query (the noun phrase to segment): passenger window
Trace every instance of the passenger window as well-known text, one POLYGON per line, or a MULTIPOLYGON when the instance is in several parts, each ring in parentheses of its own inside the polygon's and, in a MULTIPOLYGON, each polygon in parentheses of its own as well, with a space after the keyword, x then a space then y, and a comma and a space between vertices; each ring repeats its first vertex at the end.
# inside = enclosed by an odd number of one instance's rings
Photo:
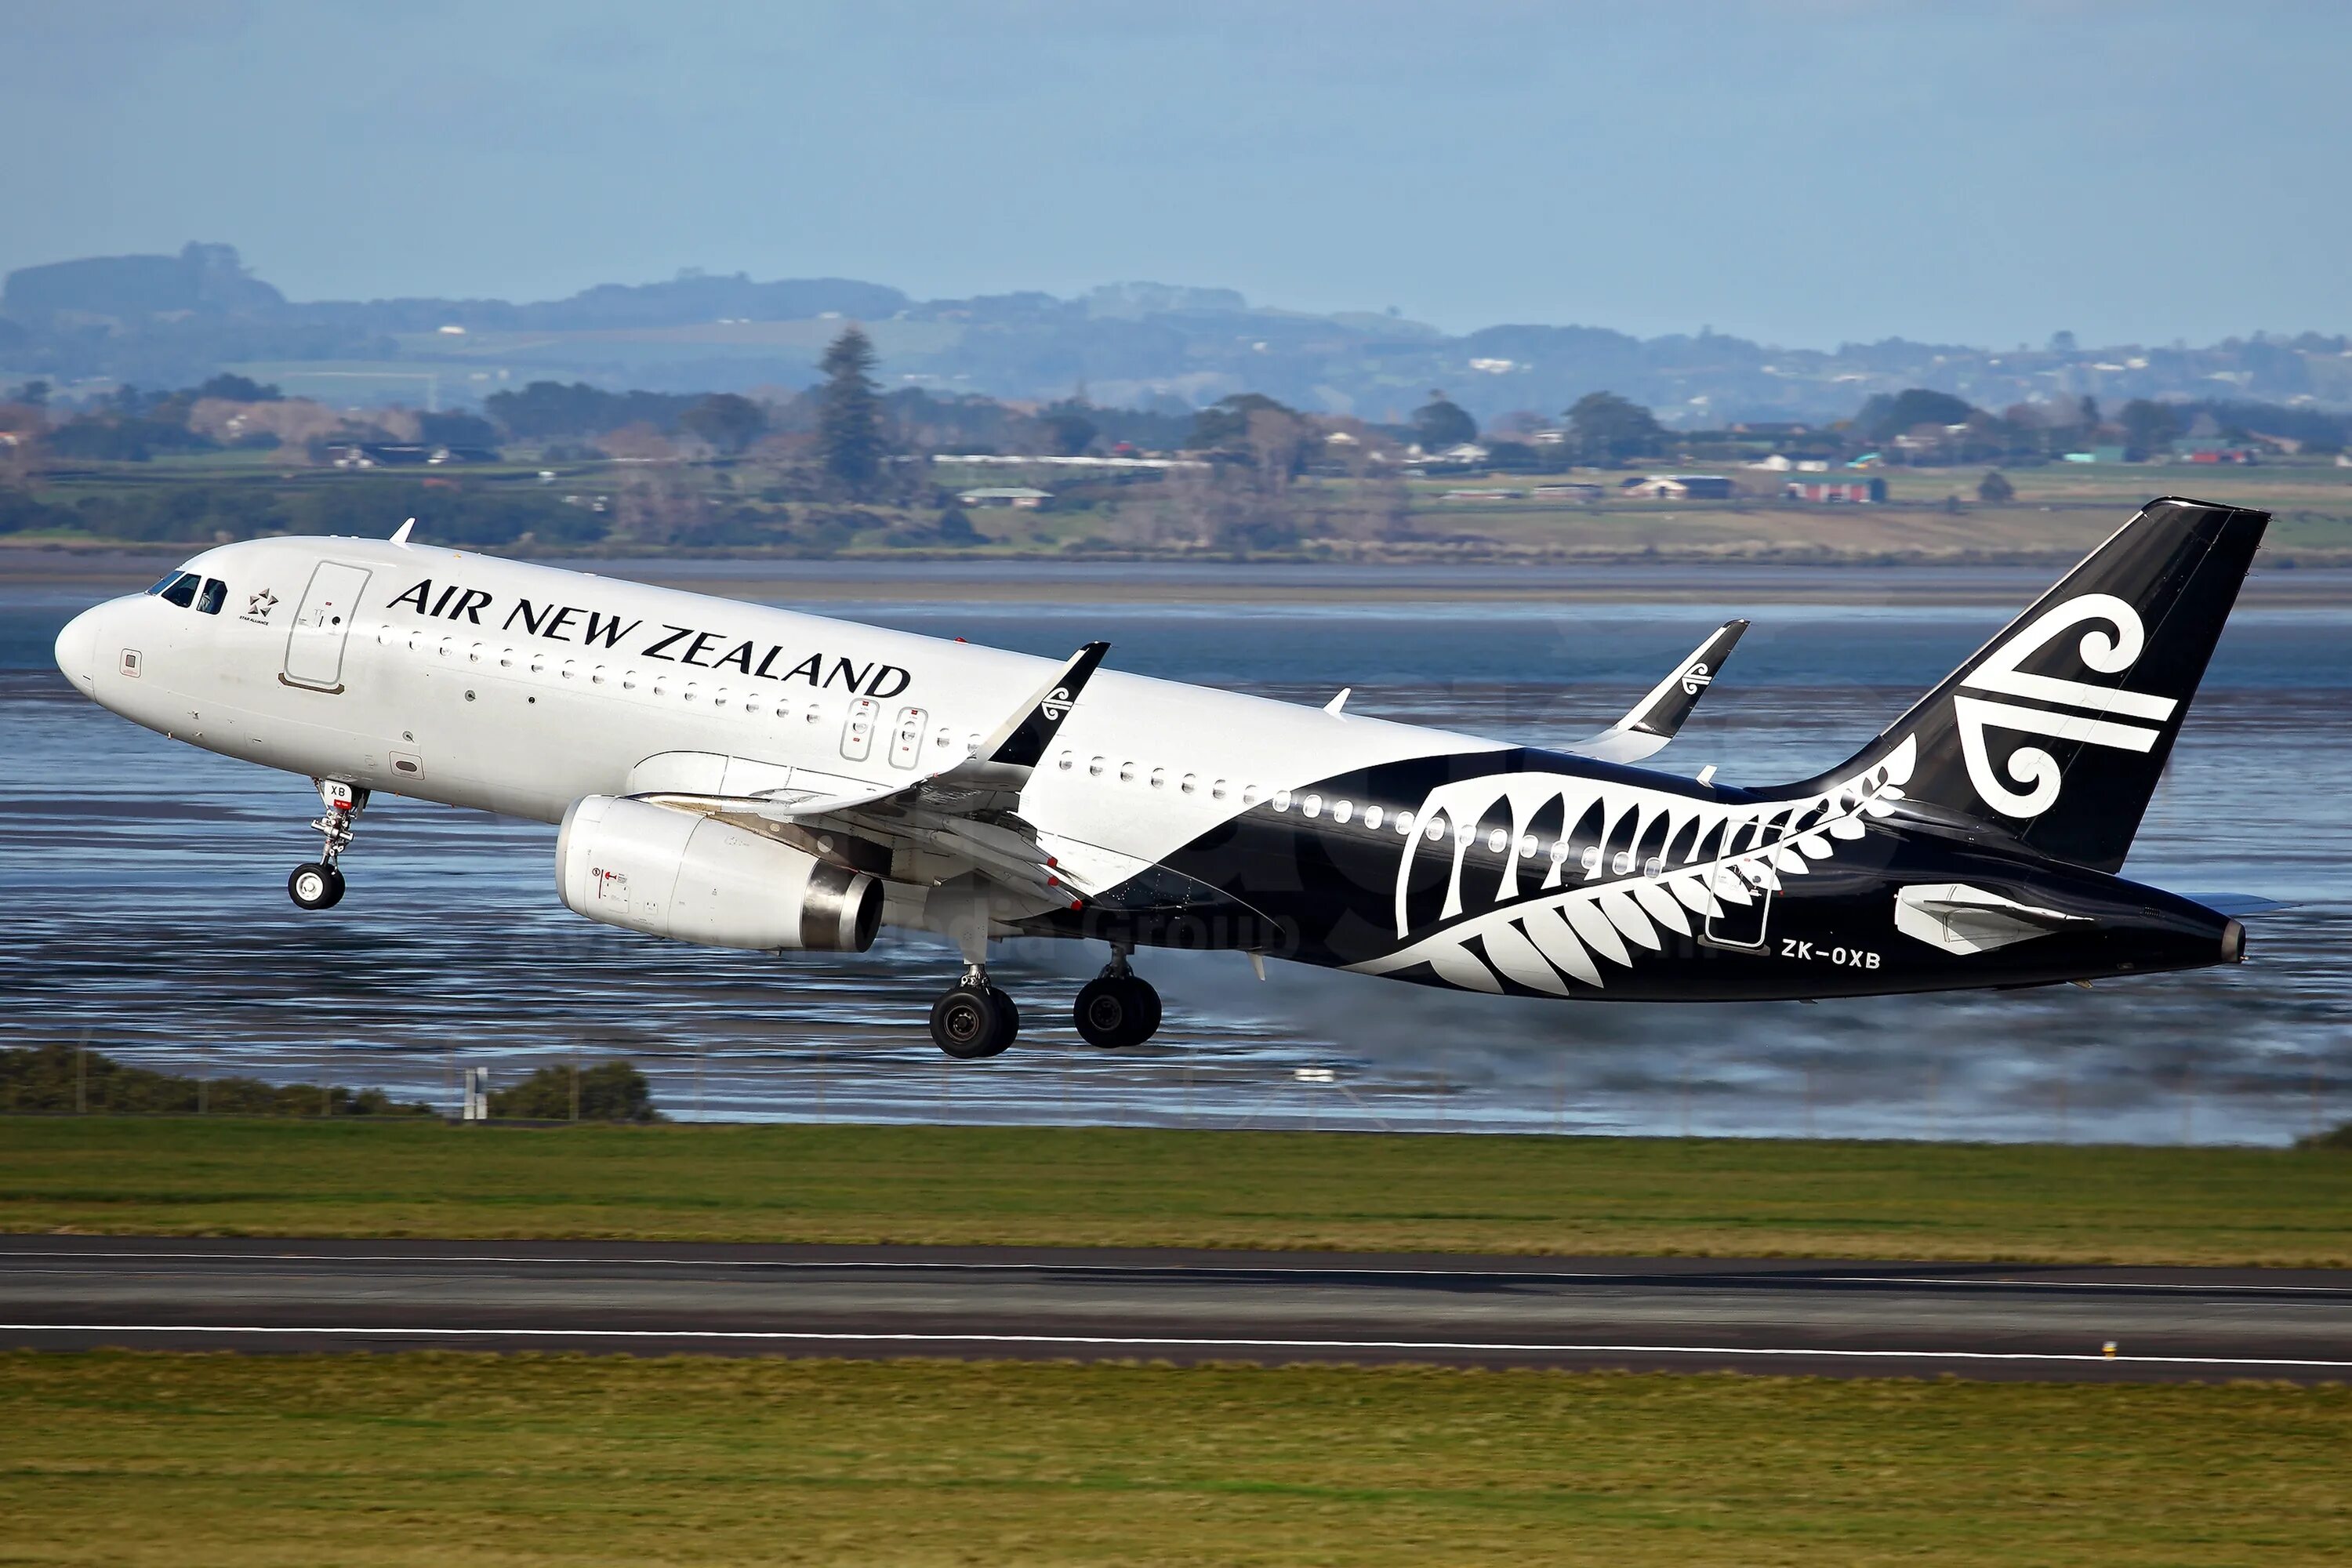
POLYGON ((1349 821, 1353 814, 1354 807, 1351 802, 1342 799, 1334 805, 1332 815, 1335 822, 1344 824, 1349 821))
POLYGON ((1363 814, 1363 823, 1368 829, 1376 830, 1381 826, 1384 815, 1382 807, 1377 805, 1371 805, 1365 807, 1363 814))
POLYGON ((217 616, 225 605, 228 587, 223 580, 207 578, 204 583, 196 605, 200 613, 217 616))
POLYGON ((178 607, 186 608, 191 606, 200 584, 200 579, 194 574, 183 574, 161 592, 161 597, 178 607))

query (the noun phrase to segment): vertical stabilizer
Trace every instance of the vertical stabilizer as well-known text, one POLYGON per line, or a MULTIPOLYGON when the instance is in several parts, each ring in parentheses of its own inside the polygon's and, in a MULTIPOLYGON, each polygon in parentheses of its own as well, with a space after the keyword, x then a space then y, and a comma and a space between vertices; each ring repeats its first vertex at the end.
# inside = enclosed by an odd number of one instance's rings
POLYGON ((2040 600, 1826 782, 1867 768, 1910 739, 1916 742, 1916 762, 1904 792, 1914 798, 1996 823, 2047 856, 2111 872, 2120 868, 2269 520, 2268 513, 2181 500, 2152 501, 2040 600))

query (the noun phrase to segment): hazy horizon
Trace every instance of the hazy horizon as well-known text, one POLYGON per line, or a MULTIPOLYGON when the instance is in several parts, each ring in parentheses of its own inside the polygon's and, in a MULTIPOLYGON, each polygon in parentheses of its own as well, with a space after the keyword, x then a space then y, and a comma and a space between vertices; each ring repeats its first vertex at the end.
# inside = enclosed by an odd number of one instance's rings
POLYGON ((2332 79, 2352 40, 2352 15, 2263 4, 2215 16, 2179 3, 1873 6, 1832 0, 1757 0, 1662 16, 1487 2, 1434 14, 1399 6, 1156 9, 1035 2, 980 10, 899 5, 643 8, 527 0, 481 11, 431 0, 397 14, 241 0, 191 12, 0 0, 16 46, 0 59, 0 129, 25 155, 0 163, 0 270, 99 254, 173 251, 189 238, 227 242, 292 299, 559 298, 596 283, 663 281, 681 270, 868 279, 931 299, 1036 289, 1066 296, 1129 279, 1239 289, 1255 304, 1315 312, 1395 310, 1453 332, 1501 322, 1586 323, 1645 335, 1714 330, 1793 348, 1901 337, 2002 348, 2070 329, 2087 345, 2352 329, 2337 260, 2352 236, 2338 188, 2352 110, 2332 79))

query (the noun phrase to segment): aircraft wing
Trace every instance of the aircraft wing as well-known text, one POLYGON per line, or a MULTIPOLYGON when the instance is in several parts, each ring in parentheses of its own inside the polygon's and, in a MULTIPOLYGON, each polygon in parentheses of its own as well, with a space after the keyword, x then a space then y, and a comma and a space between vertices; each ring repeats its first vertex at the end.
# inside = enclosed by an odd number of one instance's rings
POLYGON ((837 834, 915 850, 932 858, 947 876, 971 870, 1019 892, 1063 904, 1094 891, 1039 845, 1035 830, 1017 815, 1021 791, 1108 649, 1107 641, 1087 644, 962 760, 949 768, 913 780, 832 794, 782 788, 743 796, 657 794, 644 796, 652 803, 719 818, 794 844, 857 869, 828 836, 837 834))
POLYGON ((1663 748, 1674 738, 1750 623, 1736 618, 1721 626, 1612 727, 1583 741, 1562 747, 1565 752, 1601 761, 1624 763, 1642 761, 1663 748))

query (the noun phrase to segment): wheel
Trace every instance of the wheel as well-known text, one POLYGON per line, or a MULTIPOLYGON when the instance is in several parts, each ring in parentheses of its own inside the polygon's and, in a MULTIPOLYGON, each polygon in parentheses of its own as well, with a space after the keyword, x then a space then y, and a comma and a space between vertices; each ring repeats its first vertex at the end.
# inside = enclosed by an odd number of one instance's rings
POLYGON ((998 1055, 1010 1046, 1019 1027, 1018 1010, 1007 994, 993 985, 980 988, 960 985, 940 995, 931 1012, 929 1025, 933 1040, 944 1053, 958 1059, 978 1059, 998 1055))
POLYGON ((1150 1037, 1160 1023, 1160 1006, 1156 990, 1133 975, 1102 975, 1081 989, 1074 1007, 1074 1021, 1081 1036, 1098 1048, 1116 1049, 1139 1044, 1150 1037))
POLYGON ((290 898, 300 908, 310 910, 330 909, 339 903, 345 891, 345 880, 339 868, 314 862, 299 866, 289 876, 288 888, 290 898))

